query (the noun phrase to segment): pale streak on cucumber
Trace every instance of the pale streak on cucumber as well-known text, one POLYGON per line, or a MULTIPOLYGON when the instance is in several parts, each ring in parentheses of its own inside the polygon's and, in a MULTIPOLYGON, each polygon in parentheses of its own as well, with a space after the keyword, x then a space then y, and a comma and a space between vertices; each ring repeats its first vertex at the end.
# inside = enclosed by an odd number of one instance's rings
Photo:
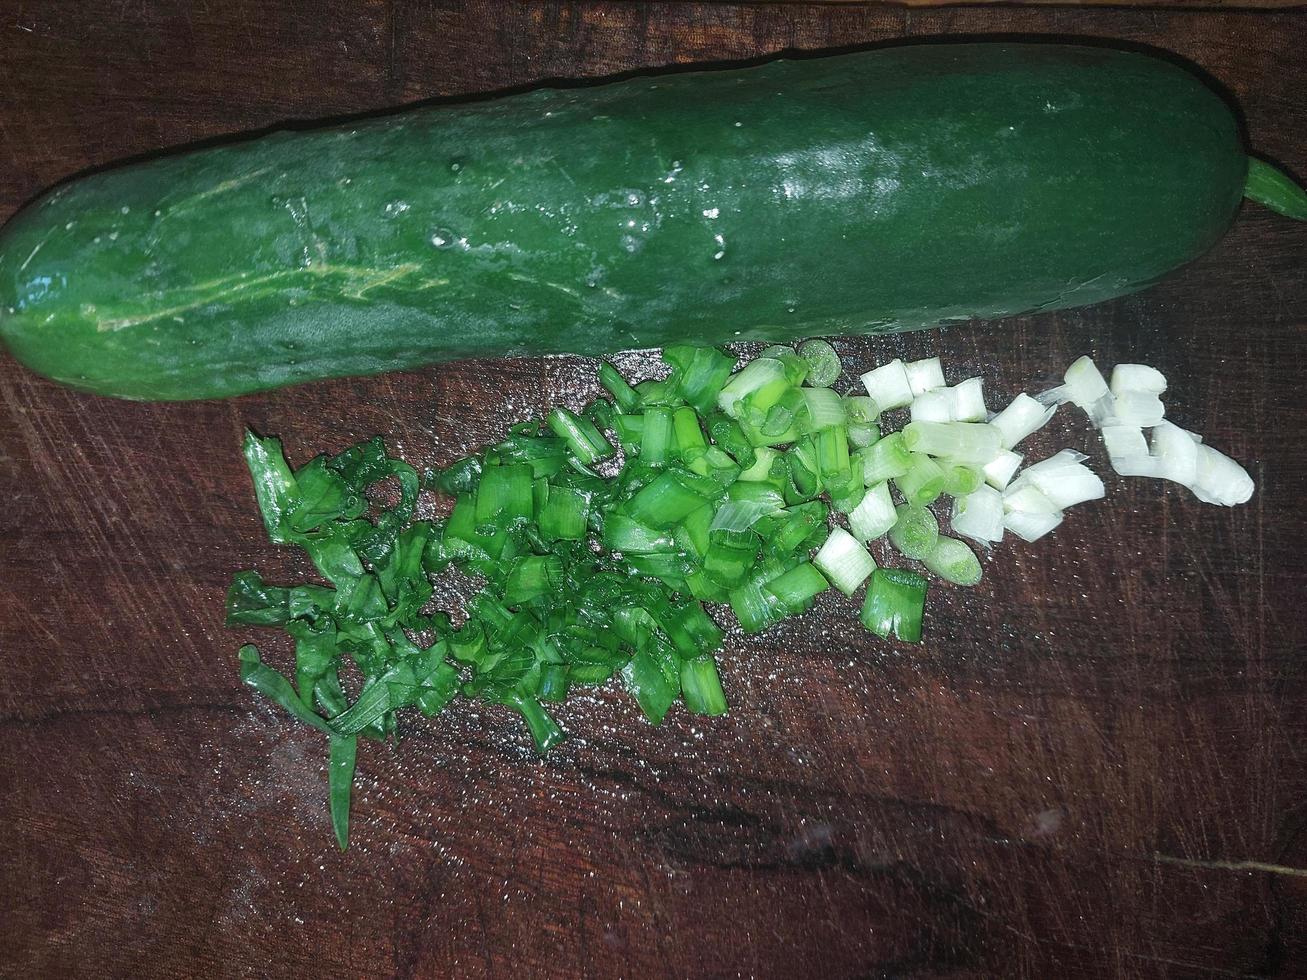
MULTIPOLYGON (((389 269, 375 269, 367 267, 318 265, 288 270, 254 278, 227 277, 191 287, 183 292, 203 294, 187 302, 135 316, 124 316, 98 319, 97 332, 111 332, 177 316, 201 307, 235 297, 246 300, 258 299, 274 294, 277 289, 258 290, 258 287, 273 285, 279 288, 285 284, 285 280, 308 275, 312 282, 339 274, 346 278, 347 284, 341 295, 351 299, 364 299, 364 293, 424 270, 420 263, 405 263, 389 269)), ((415 287, 420 290, 448 285, 451 280, 424 278, 415 287)))
POLYGON ((161 219, 170 217, 188 211, 196 204, 226 192, 237 189, 274 169, 272 166, 265 166, 241 176, 224 181, 205 191, 195 194, 169 205, 160 205, 166 208, 161 215, 161 219))
POLYGON ((1249 157, 1249 169, 1244 191, 1244 196, 1280 214, 1293 219, 1307 221, 1307 192, 1283 171, 1267 162, 1255 157, 1249 157))

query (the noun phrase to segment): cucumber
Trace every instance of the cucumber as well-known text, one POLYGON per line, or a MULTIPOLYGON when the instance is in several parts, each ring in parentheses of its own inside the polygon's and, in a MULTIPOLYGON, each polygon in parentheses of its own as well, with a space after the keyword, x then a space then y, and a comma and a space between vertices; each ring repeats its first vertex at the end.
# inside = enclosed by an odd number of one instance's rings
MULTIPOLYGON (((1228 227, 1244 194, 1250 168, 1233 111, 1195 76, 1165 60, 1107 48, 1038 44, 980 43, 919 45, 705 72, 639 77, 604 85, 535 91, 471 104, 423 107, 344 126, 274 134, 115 169, 70 181, 21 212, 0 233, 0 333, 15 357, 39 373, 90 392, 136 399, 189 399, 230 396, 318 378, 373 373, 466 357, 609 352, 624 348, 892 331, 1092 303, 1138 290, 1209 248, 1228 227)), ((1263 168, 1255 185, 1271 205, 1289 213, 1301 189, 1263 168)))

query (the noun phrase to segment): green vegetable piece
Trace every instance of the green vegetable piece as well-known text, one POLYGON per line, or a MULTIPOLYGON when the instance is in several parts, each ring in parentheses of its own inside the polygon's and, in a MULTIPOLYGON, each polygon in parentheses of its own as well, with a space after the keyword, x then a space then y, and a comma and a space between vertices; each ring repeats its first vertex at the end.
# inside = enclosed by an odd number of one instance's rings
POLYGON ((545 502, 540 511, 538 522, 541 537, 547 541, 572 540, 583 540, 587 533, 590 511, 590 495, 583 491, 563 486, 547 486, 545 502))
POLYGON ((349 819, 351 800, 351 792, 356 762, 357 736, 333 736, 329 740, 329 759, 328 763, 329 785, 329 805, 333 828, 338 845, 342 852, 347 850, 349 839, 349 819))
POLYGON ((940 535, 935 545, 922 559, 923 564, 934 574, 947 581, 963 586, 973 586, 979 583, 982 577, 982 571, 979 561, 973 551, 964 543, 957 539, 940 535))
POLYGON ((598 370, 598 379, 600 383, 613 397, 617 405, 623 414, 629 414, 635 411, 640 403, 640 396, 617 370, 614 366, 606 361, 602 361, 598 370))
POLYGON ((569 450, 578 460, 587 465, 591 465, 611 455, 614 451, 613 447, 599 431, 592 422, 562 407, 555 407, 549 412, 548 421, 550 429, 565 442, 569 450))
POLYGON ((715 413, 706 417, 708 433, 714 443, 733 458, 741 467, 746 468, 753 466, 757 458, 754 446, 736 420, 724 414, 715 413))
POLYGON ((926 507, 917 505, 901 505, 896 507, 897 521, 889 531, 889 539, 894 548, 909 559, 921 559, 931 552, 939 538, 938 522, 933 513, 926 507))
POLYGON ((666 529, 681 521, 688 515, 720 495, 720 486, 711 480, 685 470, 671 469, 662 474, 638 492, 626 507, 633 519, 656 529, 666 529))
POLYGON ((907 642, 920 642, 924 604, 927 589, 927 580, 913 571, 897 569, 878 568, 873 572, 860 617, 862 624, 869 630, 884 638, 896 637, 907 642))
POLYGON ((243 445, 243 453, 253 480, 259 509, 270 540, 275 543, 286 543, 294 537, 284 527, 284 523, 299 499, 298 487, 283 454, 280 441, 272 438, 264 439, 247 430, 243 445))
POLYGON ((698 416, 692 407, 680 407, 673 412, 673 432, 677 455, 685 465, 690 466, 707 452, 708 444, 700 425, 698 416))
POLYGON ((810 607, 815 596, 829 588, 829 582, 814 565, 805 562, 798 565, 767 583, 765 589, 775 597, 787 615, 797 615, 810 607))
POLYGON ((756 633, 780 621, 787 614, 780 599, 766 589, 761 581, 752 579, 732 589, 729 594, 729 604, 742 630, 747 634, 756 633))
POLYGON ((942 492, 951 496, 965 496, 977 490, 984 482, 984 475, 982 470, 975 467, 960 465, 945 467, 945 481, 942 492))
POLYGON ((680 680, 682 695, 688 711, 692 714, 710 716, 719 716, 727 712, 728 706, 721 684, 715 661, 712 657, 706 656, 682 662, 680 669, 680 680))
POLYGON ((863 451, 863 479, 866 486, 873 486, 891 479, 896 479, 907 473, 913 465, 913 456, 904 445, 901 433, 893 433, 880 439, 863 451))
POLYGON ((674 377, 679 394, 697 413, 704 414, 711 410, 735 366, 735 358, 711 347, 697 347, 681 344, 663 348, 663 359, 675 369, 674 377))
POLYGON ((478 528, 489 526, 497 529, 507 527, 518 521, 531 520, 534 510, 533 481, 534 475, 530 466, 525 464, 508 464, 488 467, 483 470, 476 494, 475 520, 478 528))
POLYGON ((669 460, 675 445, 673 425, 673 414, 671 409, 663 406, 654 406, 646 409, 643 416, 640 450, 640 460, 650 466, 664 466, 669 460))
POLYGON ((938 498, 947 483, 948 475, 940 463, 928 456, 913 453, 910 467, 907 472, 894 478, 894 482, 899 491, 909 503, 923 505, 928 504, 938 498))
POLYGON ((807 366, 807 384, 815 388, 829 388, 840 376, 842 369, 839 357, 834 349, 828 342, 818 339, 809 339, 800 344, 797 349, 798 356, 803 359, 807 366))
POLYGON ((680 669, 672 650, 663 643, 653 642, 642 649, 622 668, 621 675, 626 688, 636 700, 648 720, 655 725, 660 724, 667 711, 680 693, 680 669))

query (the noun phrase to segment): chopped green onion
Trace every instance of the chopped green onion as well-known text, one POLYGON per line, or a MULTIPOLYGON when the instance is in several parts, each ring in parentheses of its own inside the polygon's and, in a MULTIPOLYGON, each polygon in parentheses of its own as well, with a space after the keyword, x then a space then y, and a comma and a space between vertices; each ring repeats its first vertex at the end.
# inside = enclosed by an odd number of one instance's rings
POLYGON ((984 402, 981 377, 973 377, 962 382, 950 389, 953 401, 951 414, 954 421, 979 423, 984 421, 988 413, 984 402))
POLYGON ((704 570, 717 584, 732 589, 744 581, 756 559, 761 542, 758 536, 750 530, 737 531, 725 529, 710 532, 710 542, 703 563, 704 570))
POLYGON ((1049 421, 1056 410, 1056 406, 1046 406, 1024 393, 1019 393, 1009 405, 991 419, 990 424, 999 430, 1003 449, 1010 450, 1034 432, 1040 429, 1049 421))
POLYGON ((756 633, 784 619, 785 613, 780 601, 775 595, 767 591, 761 582, 751 581, 730 590, 729 604, 744 633, 756 633))
POLYGON ((644 416, 640 414, 625 414, 614 417, 614 430, 624 451, 630 454, 639 448, 642 442, 644 429, 644 416))
POLYGON ((723 450, 734 458, 741 467, 749 468, 756 462, 756 450, 736 420, 724 414, 714 414, 708 417, 708 429, 711 439, 723 450))
POLYGON ((663 359, 675 368, 674 377, 678 391, 687 403, 700 413, 708 413, 731 374, 735 364, 735 359, 714 348, 685 345, 674 345, 663 349, 663 359))
POLYGON ((537 693, 537 698, 542 701, 549 701, 560 702, 565 700, 568 692, 568 668, 562 664, 555 663, 546 665, 541 670, 540 681, 537 693))
POLYGON ((944 580, 963 586, 974 586, 981 580, 982 574, 980 563, 970 548, 960 540, 940 535, 934 547, 921 560, 928 570, 944 580))
POLYGON ((1003 521, 1004 510, 1002 493, 985 484, 969 494, 954 499, 951 517, 951 528, 957 533, 986 544, 1001 541, 1004 531, 1003 521))
POLYGON ((641 437, 640 459, 649 466, 661 466, 667 463, 673 448, 673 414, 671 409, 663 406, 654 406, 646 409, 644 413, 643 431, 641 437))
POLYGON ((932 512, 924 506, 904 506, 897 507, 897 521, 889 532, 889 539, 894 548, 906 557, 913 559, 922 559, 934 548, 939 537, 938 523, 932 512))
POLYGON ((721 685, 715 662, 711 656, 704 656, 682 662, 680 669, 681 692, 687 708, 692 714, 711 716, 718 716, 726 713, 728 707, 721 685))
POLYGON ((548 415, 548 423, 551 430, 565 441, 572 454, 584 464, 591 465, 613 453, 613 447, 590 421, 577 415, 562 407, 554 407, 548 415))
POLYGON ((912 465, 906 473, 894 479, 895 485, 909 503, 925 505, 933 501, 942 493, 947 479, 947 474, 941 465, 931 457, 913 453, 912 458, 912 465))
POLYGON ((840 513, 849 514, 859 506, 866 494, 866 488, 862 479, 860 468, 850 470, 842 481, 838 479, 827 487, 831 500, 832 509, 840 513))
POLYGON ((931 422, 946 423, 953 420, 954 408, 954 398, 952 389, 942 388, 921 393, 914 398, 910 408, 910 418, 912 422, 931 422))
POLYGON ((698 416, 691 407, 683 407, 675 410, 673 414, 673 431, 678 455, 683 462, 690 465, 707 451, 707 443, 700 425, 698 416))
POLYGON ((878 568, 873 572, 859 620, 865 627, 883 638, 895 637, 906 642, 920 642, 927 582, 925 578, 915 572, 899 569, 878 568))
POLYGON ((847 421, 847 413, 843 399, 828 387, 799 389, 803 403, 800 426, 805 432, 819 432, 837 427, 843 427, 847 421))
POLYGON ((997 456, 990 462, 985 464, 982 469, 986 482, 995 489, 1001 491, 1007 487, 1023 461, 1023 456, 1010 450, 1005 450, 997 456))
POLYGON ((846 416, 850 423, 869 423, 875 426, 879 421, 879 412, 873 399, 869 396, 847 395, 843 399, 846 416))
POLYGON ((778 359, 768 357, 755 359, 734 375, 721 390, 717 398, 717 406, 729 416, 738 417, 741 412, 744 399, 762 391, 763 395, 756 407, 763 410, 775 403, 786 389, 792 386, 787 377, 785 365, 778 359))
POLYGON ((511 606, 518 605, 551 592, 562 580, 562 571, 561 560, 556 556, 529 555, 518 559, 509 573, 504 588, 504 603, 511 606))
POLYGON ((612 513, 606 517, 603 530, 603 546, 613 552, 643 554, 665 552, 675 550, 675 541, 665 530, 651 528, 628 516, 620 513, 612 513))
POLYGON ((777 599, 787 615, 796 615, 810 607, 814 597, 830 587, 829 582, 813 564, 804 562, 787 571, 766 583, 764 589, 777 599))
POLYGON ((849 524, 853 535, 858 541, 867 542, 878 539, 897 524, 898 515, 890 494, 887 482, 881 482, 867 489, 862 500, 856 508, 849 513, 849 524))
POLYGON ((863 544, 842 528, 836 526, 813 559, 813 563, 835 587, 846 595, 852 595, 862 583, 876 568, 876 563, 863 544))
POLYGON ((810 339, 800 344, 797 349, 797 355, 807 363, 807 384, 815 388, 829 388, 839 377, 842 371, 842 366, 835 350, 828 342, 818 339, 810 339))
POLYGON ((911 451, 937 457, 943 457, 960 464, 984 464, 989 462, 1003 450, 1000 430, 986 423, 962 422, 934 422, 912 421, 902 431, 904 446, 911 451))
POLYGON ((800 357, 793 348, 782 345, 774 345, 761 353, 759 357, 776 359, 781 362, 785 369, 785 375, 790 386, 797 387, 803 384, 807 377, 809 369, 807 361, 800 357))
POLYGON ((945 387, 945 381, 940 360, 937 356, 906 363, 904 367, 912 394, 917 397, 926 392, 945 387))
POLYGON ((478 527, 489 525, 501 528, 517 520, 530 520, 534 513, 533 476, 532 468, 526 464, 506 464, 484 468, 476 495, 475 518, 478 527))
POLYGON ((828 513, 826 505, 820 501, 812 501, 788 508, 785 513, 784 521, 772 534, 768 544, 773 551, 779 554, 790 554, 795 551, 819 529, 824 529, 828 513))
POLYGON ((617 673, 651 722, 659 722, 679 697, 691 713, 719 714, 727 709, 714 657, 724 638, 702 603, 728 603, 746 633, 806 610, 828 586, 853 595, 870 577, 860 619, 880 635, 919 640, 926 581, 914 572, 877 568, 864 543, 888 534, 894 547, 945 580, 969 586, 981 578, 980 562, 969 546, 940 532, 927 504, 943 491, 953 496, 952 533, 989 544, 1010 531, 1032 541, 1058 525, 1064 507, 1101 494, 1102 482, 1069 450, 1015 474, 1022 457, 1006 449, 1048 418, 1048 406, 1073 395, 1115 426, 1104 434, 1114 468, 1181 478, 1201 499, 1234 504, 1253 491, 1240 466, 1164 420, 1154 430, 1151 451, 1136 421, 1158 419, 1162 381, 1145 369, 1113 373, 1120 390, 1099 394, 1092 361, 1069 372, 1064 389, 1032 399, 1021 396, 987 424, 979 378, 946 389, 938 358, 889 363, 863 376, 869 394, 838 396, 829 387, 841 370, 830 345, 810 340, 799 351, 776 347, 732 374, 733 359, 721 351, 678 344, 663 351, 670 376, 633 385, 606 362, 599 364, 600 383, 613 398, 512 425, 503 440, 422 480, 376 438, 291 470, 277 441, 247 436, 245 454, 269 537, 300 546, 328 585, 271 586, 255 573, 237 574, 226 600, 229 624, 282 627, 294 639, 294 672, 287 677, 262 664, 254 647, 241 648, 242 679, 330 740, 330 815, 344 846, 357 736, 385 740, 399 732, 397 713, 408 707, 436 716, 456 697, 476 698, 520 713, 539 751, 563 737, 545 706, 563 700, 574 685, 602 683, 617 673), (448 613, 431 611, 432 575, 448 570, 485 578, 456 630, 448 613), (421 488, 454 497, 448 518, 415 520, 421 488), (910 405, 913 422, 881 438, 880 410, 910 405), (394 478, 400 486, 399 502, 385 507, 373 485, 394 478), (598 470, 594 465, 615 453, 605 434, 614 432, 623 457, 598 470), (341 680, 343 669, 361 677, 352 702, 341 680), (847 514, 850 531, 829 525, 832 511, 847 514), (895 508, 889 480, 907 500, 895 508))
POLYGON ((841 428, 827 428, 815 434, 815 454, 816 468, 821 484, 826 487, 838 484, 848 479, 851 469, 850 455, 845 430, 841 428))
POLYGON ((635 411, 640 403, 640 396, 617 370, 614 366, 606 361, 602 361, 598 370, 598 381, 611 394, 622 413, 629 414, 635 411))
POLYGON ((956 497, 972 493, 984 483, 983 473, 975 467, 960 465, 954 465, 946 468, 946 479, 943 489, 943 493, 956 497))
POLYGON ((590 495, 583 491, 563 486, 546 484, 546 500, 539 513, 538 524, 541 536, 545 541, 570 540, 581 540, 585 538, 589 524, 590 495))
POLYGON ((907 373, 901 360, 895 360, 862 375, 861 380, 869 395, 876 405, 879 413, 907 406, 912 402, 913 396, 907 373))
POLYGON ((871 486, 906 474, 913 464, 913 456, 904 444, 902 433, 892 433, 860 452, 863 465, 863 477, 866 485, 871 486))
MULTIPOLYGON (((737 478, 739 482, 763 482, 774 483, 777 478, 777 470, 775 465, 781 454, 771 447, 761 446, 754 450, 755 454, 755 461, 752 466, 740 472, 737 478)), ((780 482, 783 483, 783 475, 780 482)))
POLYGON ((699 476, 687 470, 670 469, 660 475, 637 493, 627 506, 628 512, 632 518, 654 528, 668 528, 716 497, 719 491, 716 483, 708 478, 699 476))

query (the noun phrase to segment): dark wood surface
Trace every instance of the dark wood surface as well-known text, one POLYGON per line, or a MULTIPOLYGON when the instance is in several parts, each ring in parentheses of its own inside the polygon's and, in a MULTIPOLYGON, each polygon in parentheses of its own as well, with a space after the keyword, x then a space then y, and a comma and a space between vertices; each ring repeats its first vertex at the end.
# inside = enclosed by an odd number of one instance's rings
MULTIPOLYGON (((1108 478, 1108 499, 1076 510, 1051 538, 997 548, 977 590, 936 589, 920 649, 886 646, 858 629, 852 603, 824 596, 816 613, 756 640, 731 637, 722 672, 734 708, 727 719, 691 721, 679 710, 655 730, 617 689, 569 703, 559 714, 573 738, 538 762, 515 720, 492 708, 411 724, 399 750, 370 744, 361 752, 351 851, 336 853, 325 807, 325 745, 238 685, 234 649, 253 633, 221 627, 222 593, 232 571, 253 565, 287 579, 305 568, 265 543, 237 446, 244 425, 283 436, 295 460, 379 432, 415 464, 453 459, 549 404, 588 396, 592 366, 570 359, 481 362, 369 380, 328 383, 223 403, 142 406, 61 391, 0 355, 0 967, 2 976, 847 977, 1304 976, 1307 951, 1306 479, 1307 229, 1249 207, 1214 252, 1145 294, 1096 308, 938 333, 841 343, 850 365, 937 351, 959 376, 984 372, 994 400, 1051 381, 1076 354, 1157 364, 1172 378, 1171 415, 1249 465, 1260 491, 1245 508, 1209 508, 1162 484, 1108 478)), ((941 33, 1003 32, 1090 35, 1158 45, 1197 61, 1242 101, 1253 146, 1307 175, 1307 14, 996 7, 914 10, 858 6, 427 3, 8 2, 0 26, 0 217, 46 185, 91 164, 232 131, 558 77, 941 33)), ((1061 424, 1040 435, 1035 450, 1094 446, 1082 427, 1061 424)))

